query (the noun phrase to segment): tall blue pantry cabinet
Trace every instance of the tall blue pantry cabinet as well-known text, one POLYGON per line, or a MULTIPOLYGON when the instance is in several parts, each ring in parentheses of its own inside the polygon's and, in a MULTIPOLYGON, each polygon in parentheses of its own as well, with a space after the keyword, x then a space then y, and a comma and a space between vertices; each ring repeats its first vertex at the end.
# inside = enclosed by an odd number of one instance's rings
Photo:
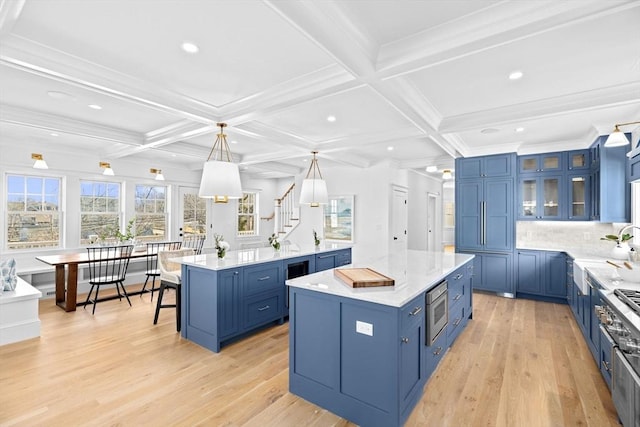
POLYGON ((456 207, 456 221, 455 244, 457 252, 475 254, 473 288, 510 296, 515 294, 513 287, 513 256, 515 236, 514 199, 514 191, 516 168, 516 157, 515 153, 456 159, 456 185, 455 189, 456 207))

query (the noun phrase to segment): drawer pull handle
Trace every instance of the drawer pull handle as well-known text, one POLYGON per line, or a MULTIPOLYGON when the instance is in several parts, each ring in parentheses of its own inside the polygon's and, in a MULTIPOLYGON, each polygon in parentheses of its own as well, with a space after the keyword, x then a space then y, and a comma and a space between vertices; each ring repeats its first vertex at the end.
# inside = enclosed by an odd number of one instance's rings
POLYGON ((435 356, 439 355, 442 350, 442 347, 440 346, 439 345, 435 351, 433 351, 433 353, 435 356))
POLYGON ((257 280, 262 281, 267 280, 271 277, 269 276, 265 276, 260 278, 257 280))
POLYGON ((404 336, 401 340, 401 342, 407 344, 405 343, 409 343, 409 338, 405 337, 404 336))
POLYGON ((259 310, 257 311, 263 311, 268 309, 271 307, 268 305, 265 306, 257 309, 259 310))
POLYGON ((611 372, 610 364, 605 361, 602 361, 603 364, 605 369, 607 372, 611 372))
POLYGON ((409 314, 410 316, 414 316, 418 314, 422 311, 423 308, 419 306, 420 307, 415 307, 409 314))
POLYGON ((455 280, 460 280, 463 276, 462 274, 458 274, 455 276, 455 280))
POLYGON ((462 296, 461 294, 457 294, 453 299, 455 301, 459 300, 462 296))
POLYGON ((322 259, 328 258, 334 256, 332 255, 323 255, 325 256, 320 256, 317 258, 322 259))
POLYGON ((462 319, 461 318, 457 318, 453 323, 454 327, 455 326, 459 325, 462 319))

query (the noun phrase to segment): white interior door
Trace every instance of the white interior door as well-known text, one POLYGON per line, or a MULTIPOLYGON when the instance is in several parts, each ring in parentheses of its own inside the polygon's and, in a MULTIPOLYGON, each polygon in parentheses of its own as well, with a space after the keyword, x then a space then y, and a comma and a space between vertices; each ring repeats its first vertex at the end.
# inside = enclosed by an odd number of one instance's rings
POLYGON ((208 213, 208 203, 207 199, 198 197, 198 188, 186 187, 179 187, 179 213, 178 236, 181 237, 184 235, 207 235, 208 213))
POLYGON ((432 193, 427 193, 427 238, 426 247, 427 251, 434 251, 439 250, 435 247, 436 229, 436 225, 437 221, 436 214, 437 196, 432 193))
POLYGON ((408 219, 407 196, 407 189, 395 188, 393 190, 391 225, 391 250, 394 251, 403 250, 407 248, 407 229, 408 219))

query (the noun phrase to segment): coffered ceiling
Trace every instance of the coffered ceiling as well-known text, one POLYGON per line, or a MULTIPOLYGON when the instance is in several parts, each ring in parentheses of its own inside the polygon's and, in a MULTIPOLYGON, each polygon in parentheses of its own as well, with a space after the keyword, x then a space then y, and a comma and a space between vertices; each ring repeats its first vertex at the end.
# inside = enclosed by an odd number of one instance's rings
POLYGON ((311 150, 318 150, 323 169, 339 164, 361 169, 389 159, 400 167, 423 171, 426 166, 452 167, 454 157, 516 151, 526 153, 587 147, 597 135, 610 133, 615 123, 640 120, 640 1, 564 0, 497 1, 377 0, 316 1, 308 0, 0 0, 0 144, 32 144, 45 151, 94 153, 99 160, 166 164, 191 170, 200 170, 215 139, 217 121, 225 121, 232 151, 243 172, 258 177, 294 176, 306 171, 311 150), (200 51, 188 54, 180 46, 186 41, 196 44, 200 51), (520 80, 508 79, 514 70, 524 73, 520 80))

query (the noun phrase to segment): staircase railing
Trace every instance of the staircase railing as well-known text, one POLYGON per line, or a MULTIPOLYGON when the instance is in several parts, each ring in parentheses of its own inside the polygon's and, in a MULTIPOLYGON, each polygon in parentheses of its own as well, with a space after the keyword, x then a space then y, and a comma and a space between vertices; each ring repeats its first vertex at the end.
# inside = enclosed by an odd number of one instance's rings
POLYGON ((282 197, 275 199, 274 214, 274 234, 279 235, 286 233, 285 227, 291 226, 292 220, 296 219, 298 218, 294 218, 294 214, 296 206, 295 203, 295 192, 293 191, 295 187, 295 181, 285 192, 282 197))

